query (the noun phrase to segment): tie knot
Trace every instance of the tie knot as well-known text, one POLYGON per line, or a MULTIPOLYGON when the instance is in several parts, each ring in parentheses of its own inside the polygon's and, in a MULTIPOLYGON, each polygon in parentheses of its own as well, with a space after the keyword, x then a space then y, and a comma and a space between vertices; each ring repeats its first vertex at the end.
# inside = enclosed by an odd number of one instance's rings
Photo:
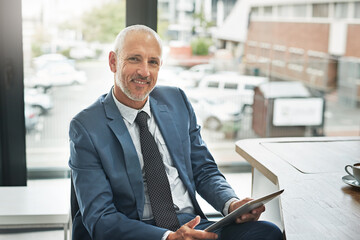
POLYGON ((142 111, 138 113, 136 118, 135 121, 139 126, 140 128, 145 127, 147 127, 147 120, 148 116, 146 112, 142 111))

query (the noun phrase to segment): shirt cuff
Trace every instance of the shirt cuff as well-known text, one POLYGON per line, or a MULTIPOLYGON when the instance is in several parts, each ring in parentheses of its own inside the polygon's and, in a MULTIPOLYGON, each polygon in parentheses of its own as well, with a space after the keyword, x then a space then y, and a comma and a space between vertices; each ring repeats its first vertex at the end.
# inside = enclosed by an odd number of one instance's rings
POLYGON ((166 240, 168 236, 172 231, 166 231, 163 236, 161 240, 166 240))
POLYGON ((229 207, 232 202, 239 200, 238 198, 232 198, 228 200, 225 204, 222 213, 223 211, 223 215, 225 216, 229 214, 229 207))

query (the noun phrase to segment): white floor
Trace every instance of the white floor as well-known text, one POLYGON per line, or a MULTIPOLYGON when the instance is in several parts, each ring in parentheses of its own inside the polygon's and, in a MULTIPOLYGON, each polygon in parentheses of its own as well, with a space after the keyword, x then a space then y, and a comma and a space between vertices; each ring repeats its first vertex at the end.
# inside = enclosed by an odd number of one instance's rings
MULTIPOLYGON (((60 240, 64 239, 64 230, 53 230, 51 231, 44 231, 24 232, 24 231, 12 233, 0 233, 0 240, 50 240, 48 239, 55 240, 60 240)), ((230 184, 234 189, 240 198, 247 197, 251 197, 251 173, 228 173, 224 174, 230 184)), ((200 203, 204 212, 214 212, 215 210, 203 200, 201 198, 200 203)), ((27 185, 34 184, 39 184, 39 181, 47 181, 45 180, 38 180, 34 181, 29 181, 27 185)))

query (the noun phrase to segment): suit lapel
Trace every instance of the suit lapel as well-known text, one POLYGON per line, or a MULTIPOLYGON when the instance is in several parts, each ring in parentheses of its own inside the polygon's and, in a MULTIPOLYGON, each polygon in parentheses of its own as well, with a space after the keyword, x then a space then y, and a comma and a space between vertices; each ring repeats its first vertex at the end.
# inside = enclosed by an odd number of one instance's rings
POLYGON ((180 176, 183 180, 184 184, 185 183, 189 182, 187 173, 186 172, 186 167, 184 163, 184 157, 183 150, 180 146, 181 146, 181 140, 179 132, 175 124, 175 122, 166 105, 158 105, 156 100, 154 98, 150 98, 151 110, 155 118, 157 124, 165 141, 167 147, 171 156, 175 166, 178 170, 180 176), (187 179, 184 182, 184 176, 187 179))
POLYGON ((126 167, 126 172, 128 176, 134 195, 136 199, 137 211, 141 220, 143 212, 144 204, 144 190, 143 181, 140 163, 137 154, 136 150, 126 126, 118 109, 115 104, 113 99, 111 90, 109 94, 105 97, 104 102, 104 107, 106 115, 109 120, 108 125, 114 133, 116 137, 120 143, 123 150, 124 155, 124 159, 126 167))

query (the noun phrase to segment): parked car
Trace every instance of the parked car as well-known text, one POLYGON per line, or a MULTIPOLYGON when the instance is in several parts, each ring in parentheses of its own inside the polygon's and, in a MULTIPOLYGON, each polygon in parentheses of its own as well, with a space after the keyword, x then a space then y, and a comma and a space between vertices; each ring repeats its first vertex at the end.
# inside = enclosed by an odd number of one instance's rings
POLYGON ((50 110, 51 110, 53 106, 53 102, 51 97, 49 95, 39 91, 38 89, 26 88, 24 90, 24 98, 25 104, 29 105, 39 110, 40 114, 45 114, 50 110))
POLYGON ((86 82, 87 78, 85 72, 83 71, 76 70, 74 66, 66 61, 64 62, 55 62, 44 65, 41 69, 37 71, 35 75, 31 78, 24 84, 29 87, 40 88, 46 88, 60 86, 65 86, 77 84, 82 84, 86 82))
POLYGON ((31 131, 35 129, 39 121, 39 117, 37 109, 36 109, 30 105, 29 104, 25 104, 24 108, 25 126, 27 132, 31 131))
POLYGON ((186 88, 191 87, 188 82, 184 81, 180 76, 181 72, 185 71, 184 68, 177 66, 173 66, 165 65, 160 68, 158 75, 158 80, 157 84, 160 85, 177 86, 175 87, 186 88))
POLYGON ((27 75, 24 79, 24 87, 29 88, 33 88, 43 92, 47 92, 52 86, 50 82, 50 81, 39 82, 39 81, 36 76, 32 75, 28 76, 27 75))
POLYGON ((96 57, 96 51, 90 48, 83 46, 79 47, 75 47, 70 50, 69 54, 71 58, 76 59, 95 59, 96 57))
POLYGON ((75 64, 74 60, 71 60, 69 59, 65 56, 61 54, 56 53, 53 53, 49 54, 44 54, 38 57, 34 58, 33 57, 32 63, 33 61, 34 68, 36 71, 40 70, 45 67, 49 64, 65 62, 70 64, 74 66, 75 64))
POLYGON ((204 77, 200 82, 198 88, 198 92, 201 94, 205 94, 217 99, 220 101, 229 100, 239 102, 244 106, 251 105, 253 104, 254 88, 264 82, 268 82, 268 78, 255 76, 240 75, 235 72, 217 72, 219 73, 209 75, 204 77))
POLYGON ((207 75, 216 73, 215 72, 215 69, 213 65, 211 64, 198 64, 180 73, 180 77, 184 80, 191 83, 193 85, 191 86, 197 87, 201 79, 207 75))
POLYGON ((205 97, 198 96, 190 94, 187 95, 193 107, 198 120, 198 123, 206 129, 218 131, 218 130, 235 131, 238 127, 241 121, 242 115, 240 106, 233 102, 225 101, 217 101, 210 99, 211 96, 205 97))

